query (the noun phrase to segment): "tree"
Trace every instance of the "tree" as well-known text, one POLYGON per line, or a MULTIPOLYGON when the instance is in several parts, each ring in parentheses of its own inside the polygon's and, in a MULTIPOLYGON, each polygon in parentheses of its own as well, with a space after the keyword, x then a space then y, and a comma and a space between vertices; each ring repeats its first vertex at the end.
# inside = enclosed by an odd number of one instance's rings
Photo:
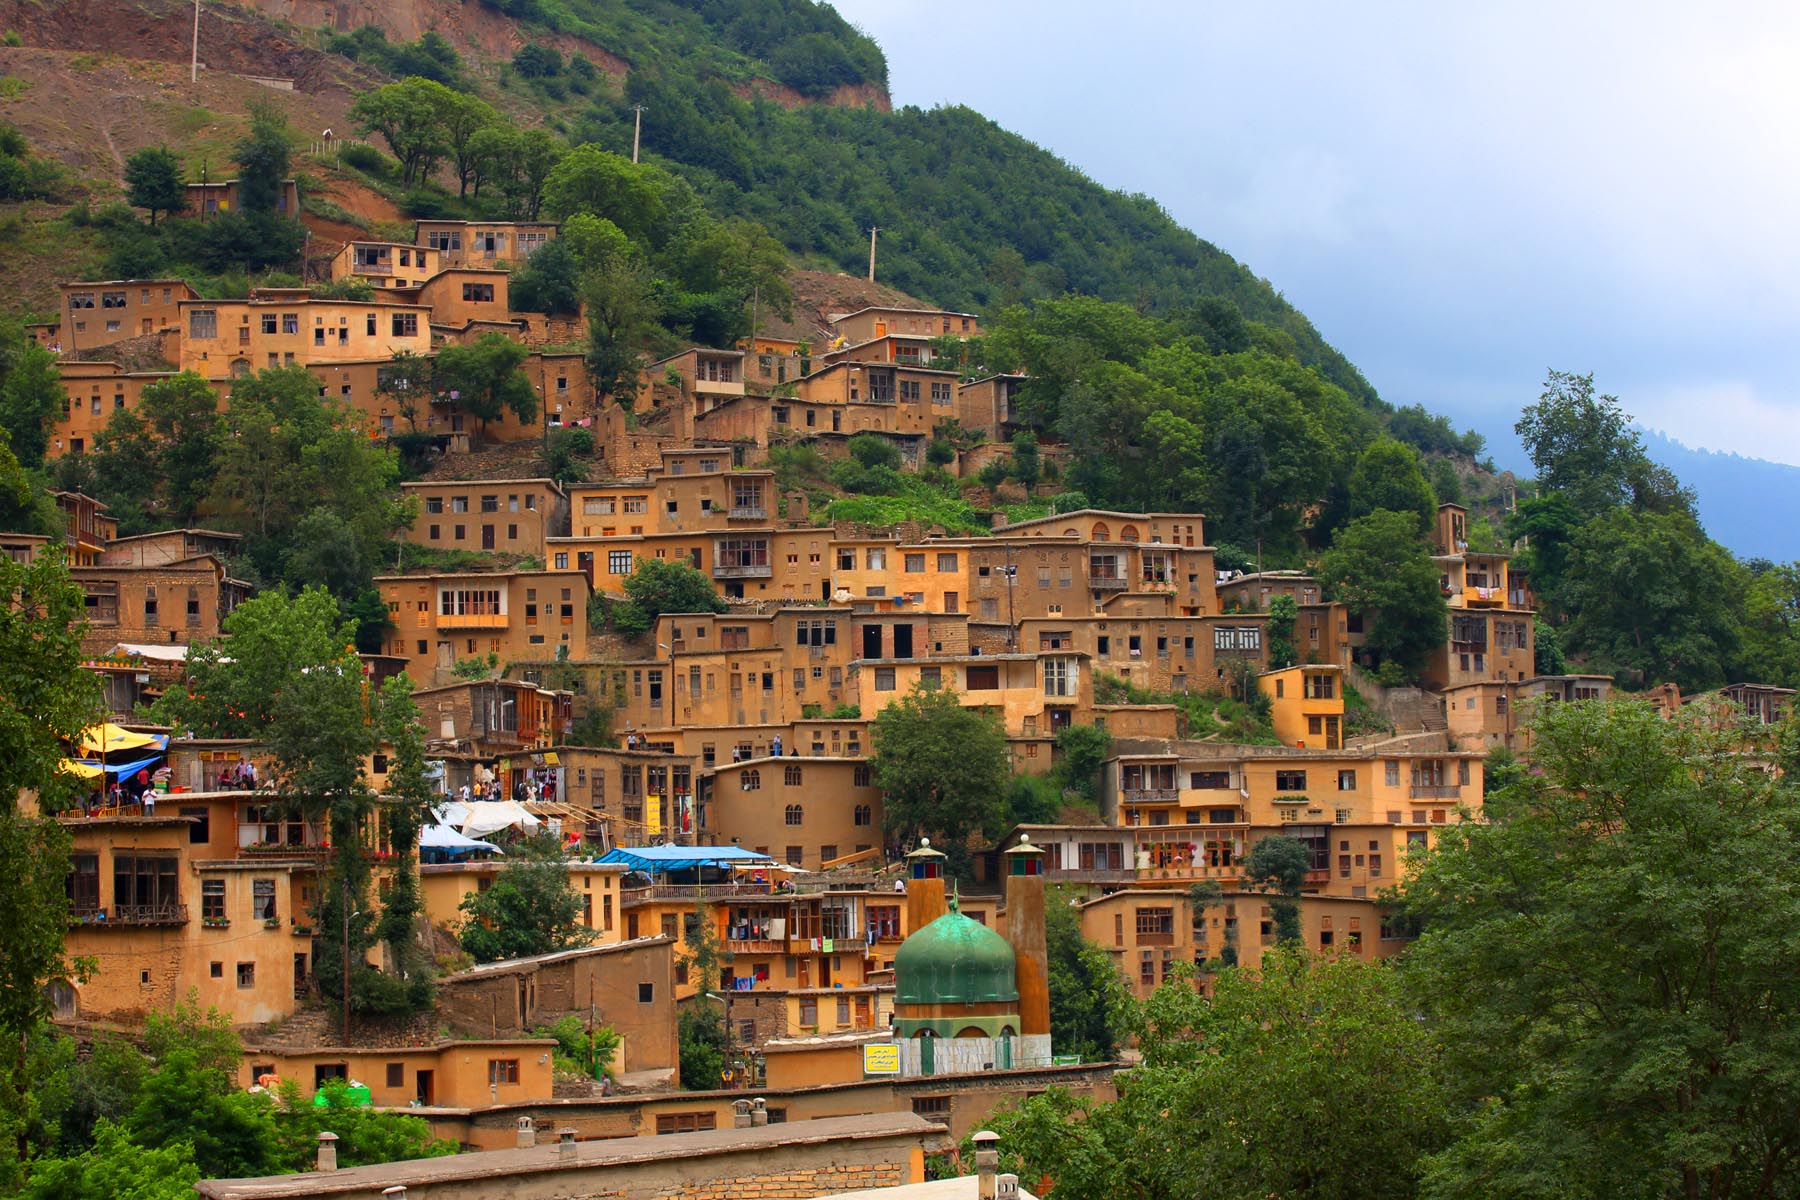
POLYGON ((1440 588, 1439 574, 1424 544, 1419 540, 1415 514, 1377 510, 1339 529, 1319 564, 1319 577, 1327 593, 1367 620, 1367 645, 1387 661, 1395 662, 1402 670, 1416 675, 1432 649, 1445 643, 1448 612, 1440 588))
POLYGON ((1293 949, 1265 953, 1261 970, 1233 969, 1218 974, 1205 998, 1184 977, 1163 985, 1139 1011, 1134 1023, 1144 1057, 1116 1102, 1095 1104, 1056 1088, 988 1121, 1001 1138, 1002 1169, 1052 1180, 1060 1200, 1175 1200, 1199 1195, 1227 1200, 1408 1200, 1415 1195, 1423 1156, 1444 1144, 1450 1129, 1443 1089, 1435 1076, 1428 1039, 1391 964, 1352 957, 1314 960, 1293 949))
POLYGON ((1562 493, 1584 521, 1629 500, 1632 476, 1641 473, 1645 455, 1641 440, 1614 396, 1595 394, 1593 374, 1579 375, 1553 370, 1548 375, 1538 402, 1527 407, 1514 427, 1538 473, 1537 481, 1542 493, 1562 493))
POLYGON ((1349 516, 1354 519, 1382 509, 1415 515, 1418 535, 1427 535, 1434 526, 1437 500, 1425 477, 1417 452, 1392 438, 1379 438, 1369 444, 1358 458, 1349 480, 1349 516))
POLYGON ((1042 474, 1042 463, 1036 434, 1028 430, 1021 430, 1013 436, 1011 444, 1012 452, 1010 469, 1012 474, 1028 491, 1036 485, 1042 474))
POLYGON ((10 446, 10 436, 5 427, 0 425, 0 530, 55 536, 63 530, 62 516, 50 499, 18 461, 10 446))
POLYGON ((586 143, 567 152, 550 172, 543 186, 543 208, 552 219, 562 220, 579 213, 601 216, 617 225, 634 242, 647 245, 660 242, 666 215, 664 194, 667 176, 651 164, 634 164, 624 157, 586 143))
POLYGON ((1085 1061, 1106 1061, 1115 1058, 1131 996, 1109 953, 1082 936, 1078 911, 1068 898, 1056 893, 1046 899, 1047 980, 1049 996, 1052 1043, 1059 1053, 1079 1055, 1085 1061))
POLYGON ((1744 600, 1739 677, 1793 687, 1800 683, 1800 561, 1783 564, 1772 564, 1753 572, 1744 600))
POLYGON ((417 1011, 428 1006, 431 996, 432 959, 420 944, 417 927, 424 910, 417 858, 420 833, 429 817, 435 794, 426 775, 424 726, 406 675, 391 676, 384 684, 379 710, 382 740, 391 748, 388 773, 380 800, 380 817, 388 844, 396 850, 376 932, 387 948, 390 969, 379 977, 395 986, 383 1003, 370 1005, 392 1011, 417 1011))
POLYGON ((1268 647, 1268 662, 1271 668, 1280 668, 1295 665, 1296 657, 1294 634, 1298 611, 1297 603, 1292 595, 1285 592, 1272 598, 1268 607, 1269 621, 1267 625, 1268 647))
POLYGON ((171 213, 182 211, 186 203, 186 183, 178 157, 165 146, 145 148, 130 156, 125 162, 126 201, 132 205, 149 211, 151 228, 155 227, 158 212, 171 213))
POLYGON ((1113 740, 1108 730, 1098 726, 1070 724, 1058 732, 1055 739, 1056 761, 1055 772, 1062 786, 1076 793, 1091 805, 1098 803, 1101 772, 1105 762, 1112 752, 1113 740))
POLYGON ((1792 1148, 1800 1131, 1800 1088, 1790 1015, 1800 1003, 1800 974, 1791 932, 1800 920, 1800 895, 1790 886, 1792 849, 1800 830, 1800 795, 1792 776, 1775 776, 1750 749, 1770 750, 1762 731, 1701 704, 1667 717, 1647 702, 1547 705, 1534 720, 1533 771, 1520 773, 1487 804, 1488 821, 1446 826, 1430 851, 1409 858, 1406 908, 1426 926, 1408 955, 1407 974, 1446 1071, 1469 1115, 1455 1144, 1431 1161, 1424 1194, 1430 1197, 1745 1197, 1792 1195, 1797 1170, 1792 1148))
POLYGON ((433 369, 433 385, 441 395, 454 396, 450 403, 480 421, 484 434, 488 422, 502 418, 510 410, 522 424, 528 424, 537 417, 537 394, 521 367, 529 352, 526 347, 497 332, 483 333, 470 345, 447 345, 438 352, 433 369))
POLYGON ((1463 487, 1462 478, 1453 460, 1446 457, 1432 459, 1430 470, 1430 486, 1438 503, 1463 503, 1463 487))
POLYGON ((645 558, 641 560, 623 585, 630 604, 642 622, 641 629, 648 630, 658 616, 667 613, 717 613, 726 611, 727 605, 706 575, 684 562, 670 559, 645 558))
POLYGON ((579 313, 581 305, 581 270, 574 252, 565 239, 560 237, 543 244, 513 271, 509 284, 509 306, 515 312, 539 312, 562 316, 572 316, 579 313))
MULTIPOLYGON (((244 552, 265 579, 287 579, 298 548, 293 531, 309 513, 324 508, 341 521, 365 566, 378 561, 392 535, 412 522, 414 503, 396 495, 400 468, 395 451, 370 439, 364 414, 347 404, 320 396, 317 377, 302 367, 267 369, 234 382, 213 486, 206 502, 222 527, 245 534, 244 552)), ((298 561, 303 568, 317 567, 302 556, 298 561)), ((364 577, 354 591, 368 583, 364 577)))
POLYGON ((680 1080, 684 1089, 711 1090, 720 1086, 725 1073, 728 1032, 721 1009, 710 1003, 693 1002, 682 1006, 678 1020, 678 1047, 680 1080))
POLYGON ((1244 861, 1245 876, 1251 884, 1273 893, 1270 908, 1279 943, 1299 943, 1303 936, 1298 902, 1308 873, 1312 869, 1311 854, 1306 845, 1296 839, 1281 835, 1270 835, 1257 841, 1244 861))
POLYGON ((618 256, 584 272, 582 286, 583 303, 588 321, 589 337, 586 361, 592 383, 600 399, 613 398, 628 407, 635 401, 645 360, 642 347, 659 313, 652 277, 646 265, 634 256, 618 256))
POLYGON ((596 444, 591 430, 578 427, 565 427, 549 432, 542 457, 542 467, 544 474, 562 484, 581 482, 587 478, 587 470, 581 460, 592 456, 596 444))
POLYGON ((44 1160, 35 1164, 29 1183, 17 1194, 21 1200, 190 1200, 201 1174, 189 1142, 179 1141, 149 1150, 131 1139, 118 1123, 104 1119, 97 1123, 93 1148, 74 1157, 44 1160))
MULTIPOLYGON (((224 423, 219 412, 218 394, 211 384, 195 371, 187 371, 146 385, 135 414, 150 442, 147 447, 155 473, 162 479, 169 518, 185 526, 194 523, 211 488, 223 442, 224 423)), ((131 410, 121 410, 114 416, 114 421, 131 410)))
POLYGON ((488 890, 467 896, 459 907, 465 918, 459 934, 460 945, 479 963, 538 955, 588 944, 595 932, 582 922, 582 897, 573 887, 560 841, 552 835, 543 834, 517 845, 506 867, 488 890))
POLYGON ((1004 798, 1011 760, 1003 732, 996 718, 978 709, 964 707, 954 691, 922 685, 886 706, 874 719, 872 734, 874 750, 871 760, 875 781, 884 793, 884 816, 889 833, 908 841, 927 833, 950 845, 960 845, 977 832, 998 836, 1005 813, 1004 798))
POLYGON ((403 187, 428 181, 435 166, 450 149, 446 127, 450 112, 461 104, 460 96, 442 83, 429 79, 413 77, 363 93, 349 110, 349 116, 363 134, 379 134, 401 165, 403 187))
POLYGON ((1564 650, 1651 683, 1668 677, 1690 692, 1716 686, 1726 680, 1736 661, 1743 600, 1749 584, 1737 562, 1684 515, 1659 515, 1618 508, 1583 525, 1570 544, 1566 572, 1557 593, 1559 605, 1569 616, 1560 636, 1564 650))
POLYGON ((26 1036, 50 1012, 45 987, 82 965, 65 962, 62 943, 67 921, 68 836, 53 820, 21 811, 20 797, 31 794, 40 813, 53 813, 67 806, 76 782, 60 770, 65 744, 73 742, 100 716, 97 682, 81 668, 84 598, 58 555, 50 554, 29 565, 0 558, 0 633, 0 865, 0 928, 7 930, 0 946, 0 1183, 16 1182, 30 1081, 27 1071, 26 1036))
MULTIPOLYGON (((235 144, 233 155, 239 169, 238 204, 247 213, 275 214, 288 177, 291 155, 287 124, 279 109, 271 101, 259 99, 250 103, 251 126, 248 135, 235 144)), ((289 218, 297 218, 299 214, 289 214, 289 218)))
POLYGON ((499 122, 498 113, 486 102, 476 97, 453 92, 453 98, 442 105, 442 133, 445 147, 458 182, 459 198, 467 196, 469 185, 476 176, 483 160, 484 143, 477 140, 477 135, 499 122))
POLYGON ((56 363, 56 355, 26 339, 9 357, 4 379, 0 384, 0 427, 9 435, 12 452, 26 469, 37 469, 44 464, 48 446, 50 422, 61 413, 68 394, 63 390, 56 363))

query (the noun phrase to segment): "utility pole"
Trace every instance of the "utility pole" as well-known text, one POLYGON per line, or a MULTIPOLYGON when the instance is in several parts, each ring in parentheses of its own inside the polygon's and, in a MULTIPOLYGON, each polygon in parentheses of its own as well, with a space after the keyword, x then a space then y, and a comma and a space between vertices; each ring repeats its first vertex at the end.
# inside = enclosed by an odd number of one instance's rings
POLYGON ((351 910, 351 890, 347 880, 344 887, 343 911, 342 974, 341 978, 342 1000, 342 1036, 345 1047, 349 1045, 351 991, 350 970, 350 923, 353 916, 360 916, 360 912, 353 914, 351 910))
POLYGON ((197 69, 198 41, 200 17, 200 0, 194 0, 194 13, 191 60, 191 82, 197 83, 197 69))
POLYGON ((642 113, 646 110, 646 106, 639 104, 633 106, 634 116, 634 132, 632 152, 632 163, 637 164, 639 160, 639 151, 641 132, 641 121, 642 113))
POLYGON ((871 282, 875 281, 876 246, 878 227, 871 226, 869 230, 870 240, 869 269, 867 278, 871 282))

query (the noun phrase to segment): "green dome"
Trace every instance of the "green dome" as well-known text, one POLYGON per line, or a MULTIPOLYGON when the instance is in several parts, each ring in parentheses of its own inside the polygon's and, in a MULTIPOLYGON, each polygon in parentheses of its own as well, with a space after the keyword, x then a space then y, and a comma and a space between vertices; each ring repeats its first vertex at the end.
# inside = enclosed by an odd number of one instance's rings
POLYGON ((907 937, 895 955, 896 1001, 903 1004, 967 1003, 1017 1000, 1015 951, 1004 937, 953 909, 907 937))

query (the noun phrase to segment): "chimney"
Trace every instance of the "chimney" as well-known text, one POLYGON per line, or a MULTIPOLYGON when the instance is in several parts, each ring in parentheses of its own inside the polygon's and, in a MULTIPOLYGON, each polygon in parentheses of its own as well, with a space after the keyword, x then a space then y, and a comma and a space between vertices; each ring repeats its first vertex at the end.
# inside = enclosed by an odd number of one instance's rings
POLYGON ((746 1099, 733 1100, 733 1128, 748 1128, 752 1126, 751 1106, 750 1101, 746 1099))
POLYGON ((396 1185, 383 1189, 382 1195, 390 1200, 406 1200, 407 1189, 405 1185, 396 1185))
POLYGON ((751 1123, 753 1127, 762 1127, 768 1124, 768 1113, 765 1099, 759 1097, 754 1100, 751 1113, 751 1123))
POLYGON ((975 1159, 978 1183, 977 1192, 978 1200, 996 1200, 998 1156, 997 1145, 999 1136, 988 1129, 973 1133, 971 1139, 975 1147, 975 1159))
POLYGON ((336 1144, 339 1139, 335 1133, 325 1131, 317 1135, 318 1148, 317 1146, 316 1169, 319 1173, 337 1171, 337 1159, 336 1144))
POLYGON ((516 1137, 516 1148, 533 1148, 536 1144, 536 1134, 534 1122, 529 1116, 523 1116, 518 1119, 516 1137))
POLYGON ((571 1127, 563 1127, 558 1130, 558 1157, 560 1162, 568 1163, 574 1160, 576 1153, 575 1129, 571 1127))
POLYGON ((996 1181, 996 1200, 1018 1200, 1019 1192, 1019 1180, 1016 1174, 998 1174, 996 1181))

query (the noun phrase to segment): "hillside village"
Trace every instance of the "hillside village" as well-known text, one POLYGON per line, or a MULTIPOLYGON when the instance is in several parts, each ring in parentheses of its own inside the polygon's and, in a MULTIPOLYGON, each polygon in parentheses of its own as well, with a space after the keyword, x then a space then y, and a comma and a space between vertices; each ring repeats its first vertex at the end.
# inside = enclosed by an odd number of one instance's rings
MULTIPOLYGON (((923 1182, 927 1165, 1023 1101, 1057 1088, 1092 1106, 1116 1100, 1146 1032, 1075 1008, 1074 993, 1148 1003, 1170 983, 1202 996, 1297 949, 1331 962, 1392 960, 1420 936, 1399 895, 1408 873, 1532 764, 1539 715, 1635 692, 1661 718, 1784 727, 1794 689, 1731 670, 1564 660, 1533 572, 1563 568, 1526 497, 1454 446, 1432 461, 1382 435, 1349 437, 1330 484, 1270 499, 1212 454, 1207 494, 1233 496, 1233 512, 1127 511, 1094 497, 1158 494, 1150 459, 1095 464, 1095 445, 1174 445, 1163 411, 1080 442, 1046 419, 1034 364, 1058 370, 1054 322, 950 309, 836 270, 783 269, 776 298, 758 282, 724 338, 613 337, 595 279, 622 261, 603 203, 557 218, 418 217, 348 225, 306 190, 349 140, 310 144, 295 170, 178 182, 161 219, 195 227, 248 214, 299 229, 300 276, 248 278, 240 296, 185 274, 55 280, 55 306, 21 328, 56 397, 0 551, 21 623, 58 587, 74 619, 20 641, 62 645, 91 701, 23 802, 67 836, 65 971, 44 989, 52 1025, 90 1047, 210 1010, 240 1040, 229 1083, 297 1105, 398 1110, 468 1154, 391 1163, 325 1131, 293 1184, 200 1182, 202 1195, 326 1195, 328 1186, 471 1196, 497 1175, 633 1194, 812 1196, 923 1182), (1343 568, 1309 530, 1367 522, 1371 543, 1418 542, 1389 569, 1343 568), (531 312, 552 274, 532 267, 562 254, 588 265, 580 303, 531 312), (1409 571, 1427 610, 1395 633, 1402 592, 1375 588, 1409 571)), ((1309 428, 1353 422, 1347 394, 1290 356, 1309 428)), ((1282 340, 1211 311, 1212 354, 1274 361, 1282 340)), ((987 1134, 970 1143, 983 1188, 1013 1187, 987 1134)), ((1057 319, 1125 320, 1072 299, 1057 319)), ((337 171, 332 195, 374 197, 337 171)))

